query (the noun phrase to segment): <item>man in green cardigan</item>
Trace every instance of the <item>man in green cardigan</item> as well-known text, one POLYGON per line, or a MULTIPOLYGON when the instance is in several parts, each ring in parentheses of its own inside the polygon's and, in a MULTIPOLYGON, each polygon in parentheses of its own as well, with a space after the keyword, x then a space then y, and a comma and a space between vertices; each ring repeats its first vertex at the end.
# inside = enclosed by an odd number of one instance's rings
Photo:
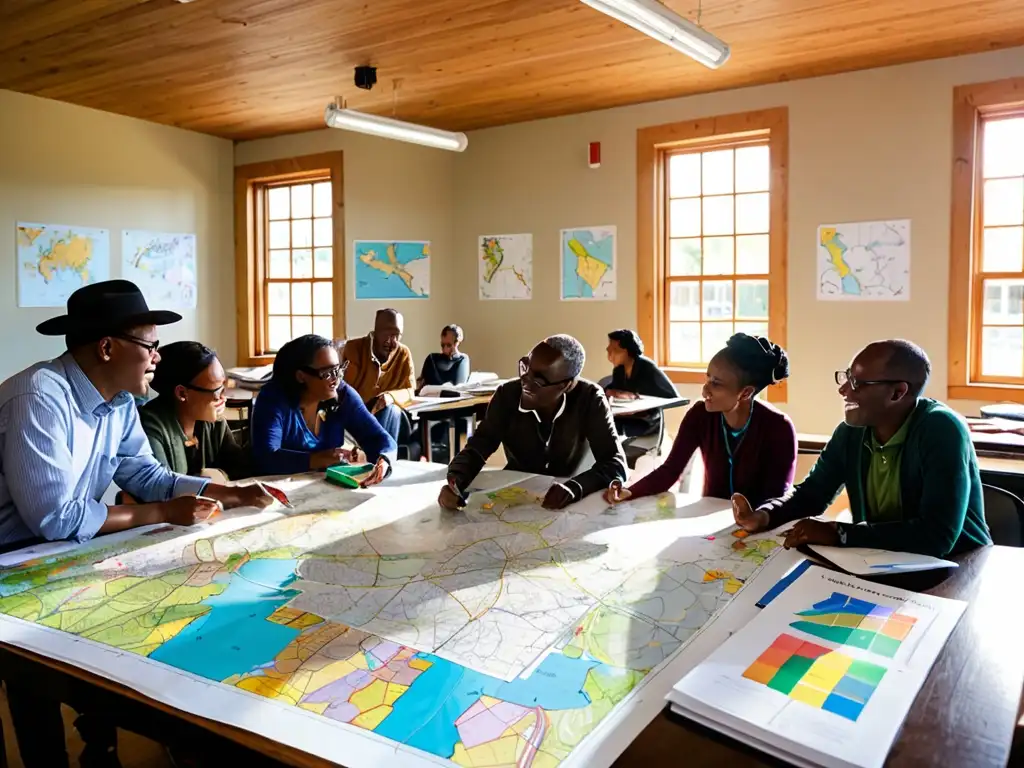
POLYGON ((732 496, 736 523, 752 533, 799 520, 784 538, 786 548, 807 544, 877 548, 942 557, 992 543, 984 516, 982 487, 976 454, 965 421, 942 402, 920 397, 932 369, 925 351, 906 340, 888 340, 870 343, 854 359, 849 368, 834 375, 845 404, 845 423, 839 425, 805 480, 784 497, 765 502, 754 511, 742 494, 732 496), (802 519, 821 515, 845 485, 854 522, 850 524, 802 519))

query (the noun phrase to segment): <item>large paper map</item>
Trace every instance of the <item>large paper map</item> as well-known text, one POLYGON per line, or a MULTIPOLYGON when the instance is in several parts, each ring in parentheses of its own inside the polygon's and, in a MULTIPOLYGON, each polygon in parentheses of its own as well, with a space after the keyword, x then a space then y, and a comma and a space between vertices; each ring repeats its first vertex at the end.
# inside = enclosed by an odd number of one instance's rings
POLYGON ((356 286, 355 299, 411 299, 430 298, 430 241, 356 241, 354 245, 356 286))
POLYGON ((92 283, 107 280, 109 276, 109 230, 73 226, 18 222, 16 231, 18 275, 18 306, 23 307, 64 307, 69 296, 77 289, 92 283))
POLYGON ((561 300, 614 300, 616 296, 617 279, 616 262, 616 226, 603 226, 562 230, 560 243, 561 273, 561 300))
POLYGON ((122 235, 122 277, 136 283, 144 293, 150 306, 162 309, 177 308, 195 308, 197 300, 196 249, 196 236, 192 234, 168 234, 137 230, 123 230, 122 235))
POLYGON ((774 539, 710 533, 732 520, 728 509, 707 500, 643 499, 608 510, 597 496, 562 512, 545 512, 536 501, 551 479, 533 478, 518 485, 475 493, 463 515, 444 512, 421 499, 435 498, 440 483, 414 483, 373 496, 333 489, 309 480, 284 485, 297 509, 234 517, 202 530, 158 529, 133 540, 30 561, 0 578, 0 638, 95 670, 184 709, 237 725, 355 768, 369 765, 570 766, 582 745, 603 738, 602 726, 720 609, 778 546, 774 539))
POLYGON ((901 220, 823 225, 818 228, 817 245, 818 300, 910 301, 910 220, 901 220))
POLYGON ((478 270, 479 300, 529 300, 532 295, 532 264, 533 238, 531 234, 482 236, 478 240, 478 256, 480 260, 478 270))

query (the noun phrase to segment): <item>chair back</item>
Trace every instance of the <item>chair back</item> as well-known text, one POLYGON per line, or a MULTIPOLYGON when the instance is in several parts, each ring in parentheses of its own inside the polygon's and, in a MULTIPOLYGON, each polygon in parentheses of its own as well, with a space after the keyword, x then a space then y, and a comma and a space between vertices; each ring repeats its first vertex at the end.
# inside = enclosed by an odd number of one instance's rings
POLYGON ((1024 501, 1014 494, 996 486, 983 485, 984 505, 984 513, 994 544, 1024 548, 1024 501))

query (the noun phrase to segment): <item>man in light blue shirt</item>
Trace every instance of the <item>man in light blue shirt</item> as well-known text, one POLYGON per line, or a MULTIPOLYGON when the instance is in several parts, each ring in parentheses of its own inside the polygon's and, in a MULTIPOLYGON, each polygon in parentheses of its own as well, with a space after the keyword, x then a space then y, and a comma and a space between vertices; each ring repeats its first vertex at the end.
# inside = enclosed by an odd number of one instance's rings
MULTIPOLYGON (((110 280, 81 288, 69 297, 67 314, 42 323, 37 329, 42 335, 65 335, 68 351, 56 360, 37 364, 0 384, 0 548, 14 549, 39 539, 85 541, 96 535, 157 523, 190 525, 211 515, 218 505, 266 507, 273 501, 258 485, 234 488, 170 472, 155 460, 138 418, 133 395, 143 394, 159 360, 157 327, 181 320, 175 312, 150 311, 138 287, 126 280, 110 280), (100 501, 112 481, 141 503, 109 506, 100 501)), ((8 681, 8 695, 24 765, 59 768, 68 765, 58 702, 8 681)), ((85 768, 118 766, 114 725, 90 713, 75 723, 87 743, 79 762, 85 768)))

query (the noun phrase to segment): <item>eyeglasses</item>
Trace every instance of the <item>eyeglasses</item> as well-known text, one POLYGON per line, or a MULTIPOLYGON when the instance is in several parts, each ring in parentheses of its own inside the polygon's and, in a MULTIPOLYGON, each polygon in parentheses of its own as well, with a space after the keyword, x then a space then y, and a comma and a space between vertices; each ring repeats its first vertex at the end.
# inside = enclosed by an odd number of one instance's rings
POLYGON ((846 371, 835 371, 835 380, 837 385, 841 387, 848 383, 851 389, 855 391, 862 386, 882 384, 895 384, 908 383, 902 380, 889 379, 869 380, 860 380, 853 376, 849 368, 846 371))
POLYGON ((521 380, 529 380, 539 388, 551 387, 567 383, 573 380, 574 376, 554 382, 548 382, 541 376, 531 373, 529 365, 530 361, 528 356, 520 359, 518 364, 519 376, 521 380))
POLYGON ((149 341, 124 333, 114 335, 114 337, 123 340, 147 350, 150 354, 157 352, 160 344, 160 340, 149 341))
POLYGON ((204 388, 190 384, 184 384, 185 388, 193 391, 213 395, 215 399, 219 400, 224 394, 227 386, 223 385, 215 389, 204 388))
POLYGON ((320 368, 316 368, 303 366, 300 370, 307 374, 318 378, 324 381, 337 380, 343 375, 348 366, 349 361, 345 360, 342 364, 320 368))

